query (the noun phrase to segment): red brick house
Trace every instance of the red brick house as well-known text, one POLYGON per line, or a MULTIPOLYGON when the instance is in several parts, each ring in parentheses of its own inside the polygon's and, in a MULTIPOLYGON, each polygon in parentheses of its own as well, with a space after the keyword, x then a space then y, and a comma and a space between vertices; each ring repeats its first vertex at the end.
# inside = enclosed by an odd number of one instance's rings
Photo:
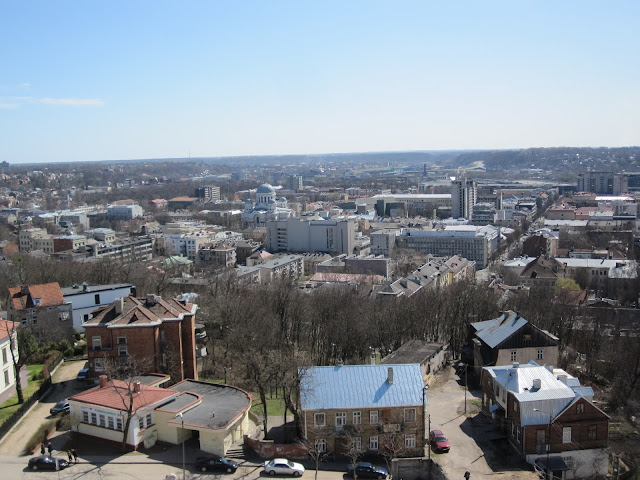
POLYGON ((101 375, 110 364, 124 366, 135 360, 144 373, 157 372, 169 374, 173 383, 189 378, 197 381, 195 321, 197 305, 176 299, 165 300, 158 296, 151 294, 139 299, 132 295, 118 299, 113 303, 95 311, 92 318, 83 324, 86 334, 88 350, 89 366, 92 377, 101 375))

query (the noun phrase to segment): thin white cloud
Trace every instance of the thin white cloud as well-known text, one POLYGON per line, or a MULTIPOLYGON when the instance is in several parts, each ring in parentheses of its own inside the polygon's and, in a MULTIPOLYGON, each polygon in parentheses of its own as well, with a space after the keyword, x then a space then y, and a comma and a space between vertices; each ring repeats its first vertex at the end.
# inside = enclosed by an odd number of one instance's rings
POLYGON ((17 108, 19 103, 27 103, 48 105, 57 106, 80 107, 101 107, 105 105, 105 101, 98 99, 65 98, 55 98, 47 97, 41 98, 26 96, 21 96, 17 97, 5 97, 4 99, 0 98, 0 105, 12 105, 12 108, 17 108), (2 100, 6 101, 3 104, 2 100))
POLYGON ((15 103, 6 103, 0 102, 0 109, 15 109, 19 107, 19 104, 15 103))

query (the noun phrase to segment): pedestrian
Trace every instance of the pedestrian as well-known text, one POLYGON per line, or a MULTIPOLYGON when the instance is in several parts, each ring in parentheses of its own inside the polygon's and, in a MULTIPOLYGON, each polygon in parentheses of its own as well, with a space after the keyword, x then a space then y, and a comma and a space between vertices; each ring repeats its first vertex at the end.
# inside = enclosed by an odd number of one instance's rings
POLYGON ((71 449, 71 454, 73 455, 74 461, 77 465, 78 461, 78 458, 77 453, 75 448, 71 449))
POLYGON ((469 471, 466 471, 464 475, 465 480, 469 480, 469 479, 471 475, 469 471))
POLYGON ((45 447, 44 441, 41 445, 40 452, 41 450, 41 455, 44 455, 46 450, 45 447))
POLYGON ((49 456, 51 456, 53 448, 52 450, 52 443, 49 441, 47 444, 47 448, 49 456))
POLYGON ((69 464, 71 464, 73 459, 72 453, 71 450, 68 450, 67 452, 68 456, 68 460, 69 464))

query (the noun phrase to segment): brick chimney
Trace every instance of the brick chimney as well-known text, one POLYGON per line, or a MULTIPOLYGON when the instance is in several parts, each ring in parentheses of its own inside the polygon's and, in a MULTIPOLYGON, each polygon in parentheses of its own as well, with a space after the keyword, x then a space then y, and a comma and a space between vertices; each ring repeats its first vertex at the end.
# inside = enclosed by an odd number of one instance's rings
POLYGON ((99 384, 100 388, 105 388, 107 385, 107 376, 105 375, 100 375, 99 378, 99 384))
POLYGON ((156 295, 154 294, 147 294, 146 297, 146 305, 148 306, 152 306, 156 304, 156 295))
POLYGON ((140 393, 141 389, 141 383, 139 382, 135 382, 134 385, 134 393, 140 393))

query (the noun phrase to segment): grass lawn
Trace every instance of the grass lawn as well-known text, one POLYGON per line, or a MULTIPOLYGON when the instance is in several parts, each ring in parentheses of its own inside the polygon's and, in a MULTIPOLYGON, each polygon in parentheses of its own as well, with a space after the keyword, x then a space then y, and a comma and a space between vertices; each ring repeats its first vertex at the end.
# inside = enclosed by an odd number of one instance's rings
MULTIPOLYGON (((25 400, 35 393, 39 388, 43 380, 31 380, 35 376, 39 376, 43 368, 42 363, 37 365, 28 365, 27 369, 29 372, 29 384, 25 388, 23 385, 23 392, 25 400)), ((15 394, 0 406, 0 425, 21 406, 18 402, 17 394, 15 394)))
MULTIPOLYGON (((266 399, 267 405, 267 415, 271 416, 276 415, 283 416, 285 408, 284 401, 281 397, 275 398, 275 395, 272 399, 268 394, 266 399)), ((259 415, 264 416, 264 409, 258 393, 250 393, 253 399, 251 409, 253 412, 259 415)))

